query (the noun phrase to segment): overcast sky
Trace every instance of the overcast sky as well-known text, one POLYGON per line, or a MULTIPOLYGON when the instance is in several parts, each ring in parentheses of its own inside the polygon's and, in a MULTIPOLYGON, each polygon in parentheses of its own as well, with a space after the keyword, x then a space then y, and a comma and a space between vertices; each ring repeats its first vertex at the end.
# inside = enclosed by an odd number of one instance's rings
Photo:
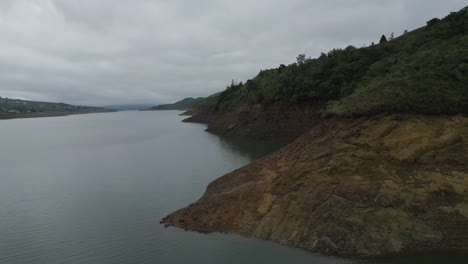
POLYGON ((406 29, 411 30, 424 25, 426 21, 434 17, 442 18, 451 11, 457 11, 468 4, 465 0, 226 0, 0 0, 0 96, 4 97, 64 102, 76 104, 97 105, 136 103, 159 103, 175 101, 189 96, 205 96, 224 89, 231 79, 243 81, 254 77, 260 70, 294 62, 296 56, 301 52, 314 57, 333 48, 343 48, 350 44, 360 47, 373 41, 378 42, 382 33, 399 35, 406 29))

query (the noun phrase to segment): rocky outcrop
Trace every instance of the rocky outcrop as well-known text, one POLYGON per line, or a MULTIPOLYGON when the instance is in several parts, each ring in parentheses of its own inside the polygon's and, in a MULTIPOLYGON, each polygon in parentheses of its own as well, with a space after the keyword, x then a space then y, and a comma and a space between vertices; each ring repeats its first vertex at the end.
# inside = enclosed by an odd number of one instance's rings
POLYGON ((282 149, 249 165, 224 176, 211 183, 199 201, 166 217, 163 222, 172 226, 203 232, 223 232, 241 234, 245 236, 266 239, 318 253, 346 256, 372 256, 433 249, 468 249, 468 118, 461 116, 442 117, 428 116, 397 116, 393 115, 355 119, 330 119, 316 124, 312 130, 282 149))

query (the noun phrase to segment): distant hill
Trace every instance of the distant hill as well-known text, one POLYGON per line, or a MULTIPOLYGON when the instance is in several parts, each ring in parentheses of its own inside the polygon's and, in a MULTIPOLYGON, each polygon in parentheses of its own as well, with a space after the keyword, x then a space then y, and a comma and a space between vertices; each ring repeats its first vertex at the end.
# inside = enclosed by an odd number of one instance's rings
POLYGON ((189 97, 177 102, 170 104, 165 104, 153 107, 152 107, 148 110, 186 110, 200 103, 206 99, 202 97, 195 98, 189 97))
POLYGON ((110 105, 102 106, 102 108, 112 110, 126 111, 135 110, 142 110, 147 109, 153 106, 152 104, 124 104, 122 105, 110 105))
POLYGON ((0 97, 0 119, 20 118, 25 117, 57 116, 64 115, 85 113, 104 112, 108 112, 109 110, 97 107, 83 106, 79 106, 62 103, 54 103, 48 102, 32 101, 17 99, 13 99, 0 97))

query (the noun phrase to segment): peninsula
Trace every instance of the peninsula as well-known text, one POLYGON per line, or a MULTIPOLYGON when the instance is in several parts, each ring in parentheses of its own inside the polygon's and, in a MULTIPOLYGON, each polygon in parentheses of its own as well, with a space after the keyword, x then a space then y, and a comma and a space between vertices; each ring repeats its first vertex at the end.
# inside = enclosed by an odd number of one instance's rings
POLYGON ((356 257, 364 257, 447 249, 468 250, 468 7, 440 19, 431 19, 425 26, 395 38, 382 36, 380 43, 358 48, 352 46, 323 53, 316 59, 307 58, 304 54, 299 55, 295 63, 264 71, 245 83, 232 83, 226 90, 199 103, 188 112, 191 116, 185 121, 207 123, 209 131, 227 136, 232 135, 267 138, 284 137, 297 138, 294 142, 264 158, 220 178, 209 184, 205 194, 198 201, 165 217, 162 222, 167 225, 206 233, 223 232, 270 240, 316 253, 356 257))

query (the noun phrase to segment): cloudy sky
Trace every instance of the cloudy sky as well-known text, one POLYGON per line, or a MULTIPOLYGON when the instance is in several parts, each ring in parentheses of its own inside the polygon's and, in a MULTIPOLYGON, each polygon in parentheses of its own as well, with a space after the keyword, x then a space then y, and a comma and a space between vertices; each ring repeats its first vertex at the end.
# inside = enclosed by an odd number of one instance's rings
POLYGON ((373 41, 377 42, 382 33, 399 35, 406 29, 411 30, 423 25, 432 17, 442 17, 467 5, 467 0, 254 0, 33 0, 0 0, 0 97, 53 101, 92 105, 169 102, 191 96, 205 96, 223 89, 233 79, 244 81, 255 76, 262 69, 277 67, 281 63, 290 64, 300 52, 314 57, 333 48, 345 47, 350 44, 360 47, 373 41))

